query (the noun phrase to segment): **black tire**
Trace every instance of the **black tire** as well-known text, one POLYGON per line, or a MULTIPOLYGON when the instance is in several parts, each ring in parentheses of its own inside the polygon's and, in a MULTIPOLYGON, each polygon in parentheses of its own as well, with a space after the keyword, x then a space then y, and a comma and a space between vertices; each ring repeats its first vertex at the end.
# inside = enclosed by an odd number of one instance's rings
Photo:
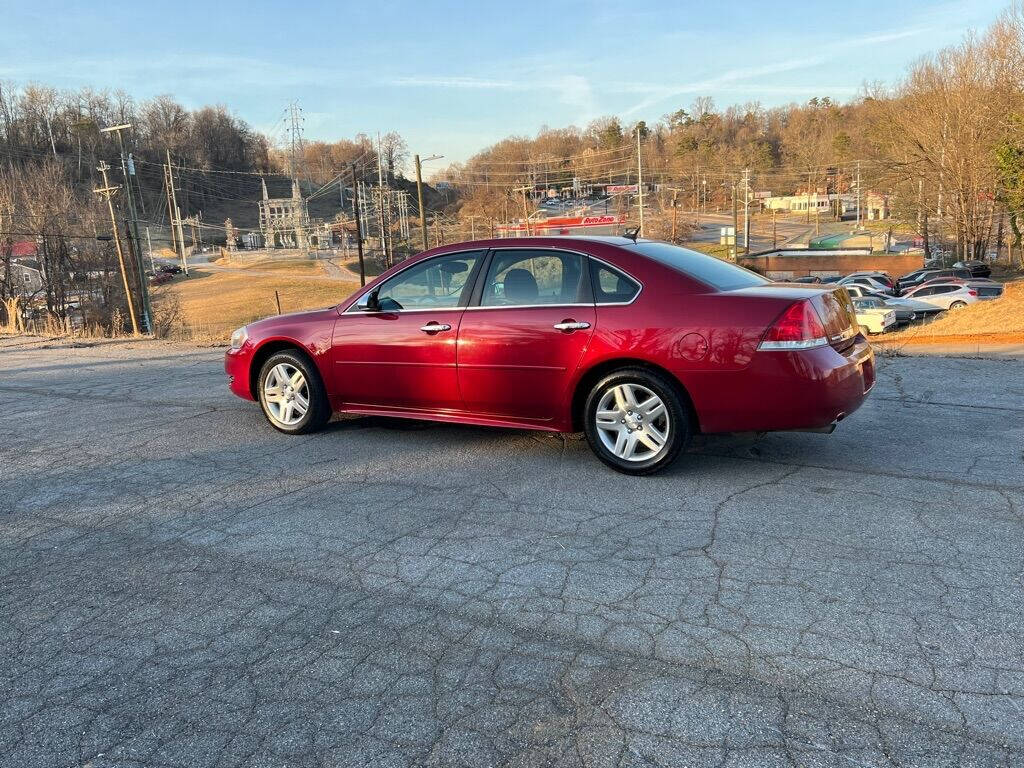
POLYGON ((304 355, 294 350, 283 350, 273 354, 266 360, 261 368, 258 379, 258 399, 267 421, 277 430, 287 434, 305 434, 317 431, 324 427, 332 415, 329 400, 317 367, 304 355), (281 363, 301 371, 306 383, 309 406, 300 419, 290 424, 283 423, 274 416, 268 404, 265 386, 268 377, 273 369, 281 363))
POLYGON ((950 304, 950 309, 960 309, 964 308, 968 306, 966 302, 960 301, 955 301, 950 304))
POLYGON ((632 475, 647 475, 655 473, 670 465, 688 445, 692 435, 691 417, 676 383, 662 374, 641 368, 630 367, 615 371, 605 376, 592 387, 585 402, 583 417, 585 435, 592 450, 600 460, 617 471, 632 475), (602 399, 616 387, 623 384, 639 385, 656 395, 664 403, 667 420, 667 439, 659 452, 648 458, 629 460, 616 455, 604 442, 597 424, 597 411, 602 399))

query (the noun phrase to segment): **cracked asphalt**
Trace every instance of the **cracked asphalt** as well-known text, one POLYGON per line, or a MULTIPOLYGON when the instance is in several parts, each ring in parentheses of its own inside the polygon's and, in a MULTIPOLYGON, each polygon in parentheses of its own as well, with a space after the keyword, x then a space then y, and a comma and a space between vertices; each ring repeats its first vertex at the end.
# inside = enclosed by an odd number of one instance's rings
POLYGON ((913 357, 881 360, 878 385, 870 400, 832 435, 790 434, 707 438, 659 477, 632 478, 613 473, 594 459, 581 438, 362 418, 337 420, 322 434, 292 439, 268 428, 257 407, 229 395, 218 349, 146 342, 76 345, 0 339, 0 764, 4 766, 780 766, 1018 766, 1024 756, 1024 362, 913 357))

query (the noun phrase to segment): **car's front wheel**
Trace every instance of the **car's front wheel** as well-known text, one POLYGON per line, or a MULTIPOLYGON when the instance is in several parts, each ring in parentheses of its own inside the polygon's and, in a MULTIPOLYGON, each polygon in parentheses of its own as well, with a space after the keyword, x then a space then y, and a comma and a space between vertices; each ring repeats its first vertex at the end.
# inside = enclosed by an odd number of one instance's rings
POLYGON ((264 363, 260 371, 258 382, 259 401, 266 417, 272 426, 281 431, 290 434, 304 434, 323 428, 332 414, 325 389, 316 368, 305 356, 289 350, 285 350, 271 355, 264 363))
POLYGON ((585 434, 592 449, 602 461, 620 472, 641 475, 657 472, 672 463, 689 442, 691 431, 689 414, 675 385, 664 376, 641 368, 627 368, 609 374, 596 383, 590 392, 584 408, 585 434))

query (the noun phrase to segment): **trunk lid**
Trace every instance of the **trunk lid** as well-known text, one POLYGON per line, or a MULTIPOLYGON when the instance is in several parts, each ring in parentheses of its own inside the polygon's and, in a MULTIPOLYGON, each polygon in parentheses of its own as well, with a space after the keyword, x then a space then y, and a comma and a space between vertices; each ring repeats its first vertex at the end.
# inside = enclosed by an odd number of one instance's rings
POLYGON ((824 326, 830 345, 840 351, 847 348, 853 344, 858 331, 855 308, 851 298, 845 288, 840 285, 831 290, 823 291, 811 300, 824 326))
POLYGON ((763 285, 735 290, 730 292, 735 295, 763 296, 794 301, 801 300, 809 301, 817 313, 824 327, 830 346, 841 351, 853 345, 859 329, 852 300, 844 285, 814 285, 770 283, 763 285))

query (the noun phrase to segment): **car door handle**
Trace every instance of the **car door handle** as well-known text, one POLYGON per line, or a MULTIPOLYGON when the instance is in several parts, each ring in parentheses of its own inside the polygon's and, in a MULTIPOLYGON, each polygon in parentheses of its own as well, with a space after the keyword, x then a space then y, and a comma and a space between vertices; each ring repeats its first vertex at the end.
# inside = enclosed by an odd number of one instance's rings
POLYGON ((448 324, 431 323, 421 327, 420 331, 430 334, 450 330, 451 326, 448 324))
POLYGON ((568 321, 564 321, 554 325, 553 328, 562 331, 573 331, 586 329, 590 327, 590 323, 586 322, 568 321))

